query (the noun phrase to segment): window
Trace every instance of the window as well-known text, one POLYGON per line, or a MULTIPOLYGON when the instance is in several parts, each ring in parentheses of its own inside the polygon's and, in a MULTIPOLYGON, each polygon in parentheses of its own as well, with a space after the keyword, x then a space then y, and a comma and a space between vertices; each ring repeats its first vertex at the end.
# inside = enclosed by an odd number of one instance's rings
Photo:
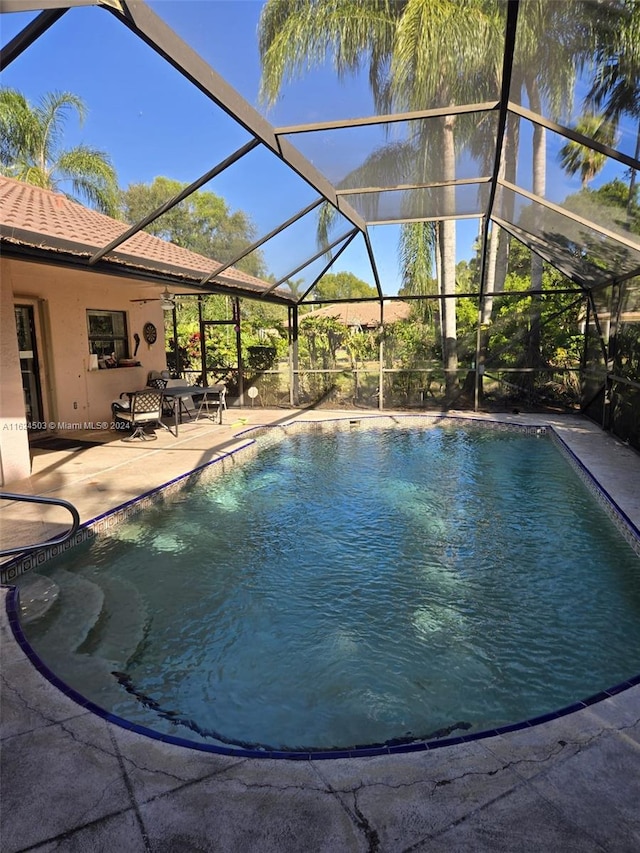
POLYGON ((108 358, 114 353, 117 360, 128 357, 128 338, 125 312, 117 311, 87 310, 87 315, 89 346, 89 353, 97 355, 99 359, 108 358))

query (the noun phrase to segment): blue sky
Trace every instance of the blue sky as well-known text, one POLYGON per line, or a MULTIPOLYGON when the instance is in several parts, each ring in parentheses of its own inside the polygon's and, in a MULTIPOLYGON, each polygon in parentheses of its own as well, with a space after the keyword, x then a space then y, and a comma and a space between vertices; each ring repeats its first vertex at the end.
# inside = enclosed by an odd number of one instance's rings
MULTIPOLYGON (((148 182, 160 174, 188 183, 245 143, 250 137, 145 46, 102 9, 78 8, 69 12, 2 74, 2 85, 19 89, 34 103, 45 91, 62 90, 78 94, 88 107, 88 118, 81 129, 72 118, 65 127, 65 145, 82 141, 110 153, 123 188, 134 182, 148 182)), ((201 2, 162 0, 148 4, 253 105, 258 107, 260 68, 256 32, 262 2, 257 0, 218 0, 201 2)), ((260 149, 206 187, 223 196, 231 208, 248 211, 260 236, 306 205, 317 195, 290 174, 275 158, 260 149)), ((288 87, 285 98, 266 116, 275 126, 317 120, 338 115, 367 115, 374 111, 366 81, 356 80, 340 86, 329 69, 312 74, 314 99, 308 97, 309 81, 288 87)), ((380 225, 370 230, 384 293, 395 294, 399 286, 397 257, 398 227, 380 225)), ((315 235, 309 227, 306 242, 298 234, 288 247, 285 239, 263 249, 269 266, 276 275, 285 274, 315 251, 315 235)), ((348 269, 374 283, 362 240, 358 237, 333 269, 348 269)), ((35 16, 23 13, 2 16, 2 40, 3 44, 35 16)), ((479 225, 476 220, 459 226, 460 257, 468 256, 479 225)))
MULTIPOLYGON (((247 141, 251 137, 103 9, 80 8, 70 11, 2 74, 2 85, 19 89, 34 103, 45 92, 65 89, 81 96, 90 111, 82 129, 72 119, 65 128, 65 145, 82 141, 110 153, 122 187, 162 175, 190 183, 247 141)), ((263 0, 157 0, 148 4, 252 105, 258 107, 260 71, 256 32, 263 0)), ((317 194, 286 169, 274 156, 260 148, 205 187, 225 197, 231 209, 241 208, 249 214, 261 236, 310 202, 317 194)), ((266 115, 275 127, 330 118, 368 115, 374 112, 366 79, 350 79, 341 85, 325 67, 286 87, 280 102, 266 115)), ((316 251, 313 226, 263 249, 269 268, 279 277, 316 251)), ((399 285, 397 255, 398 227, 380 226, 370 228, 384 293, 395 294, 399 285)), ((334 269, 347 269, 373 282, 362 240, 357 239, 334 269)), ((470 257, 479 226, 478 219, 458 223, 458 258, 470 257)), ((35 15, 23 13, 1 16, 3 44, 35 15)), ((579 187, 579 182, 562 179, 555 188, 562 197, 579 187)), ((344 170, 348 170, 350 152, 343 148, 344 170)))

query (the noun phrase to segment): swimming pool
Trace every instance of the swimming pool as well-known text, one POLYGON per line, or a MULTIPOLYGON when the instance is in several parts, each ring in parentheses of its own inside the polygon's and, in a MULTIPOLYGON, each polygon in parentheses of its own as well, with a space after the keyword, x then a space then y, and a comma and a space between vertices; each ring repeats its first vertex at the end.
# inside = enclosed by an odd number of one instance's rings
POLYGON ((214 483, 178 497, 170 515, 161 507, 113 530, 112 536, 46 569, 77 610, 64 620, 54 619, 55 611, 25 627, 33 646, 59 676, 100 705, 131 721, 196 741, 258 749, 347 749, 359 744, 387 744, 506 726, 568 704, 637 673, 640 608, 638 558, 548 438, 487 430, 438 428, 430 430, 385 430, 297 436, 266 449, 247 466, 214 483))

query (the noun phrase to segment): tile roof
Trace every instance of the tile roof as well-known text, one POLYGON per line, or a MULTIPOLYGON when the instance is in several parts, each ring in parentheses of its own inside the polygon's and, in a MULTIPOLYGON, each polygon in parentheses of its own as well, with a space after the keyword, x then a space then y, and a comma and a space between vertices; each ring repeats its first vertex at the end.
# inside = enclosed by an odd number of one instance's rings
MULTIPOLYGON (((376 301, 369 302, 346 302, 327 305, 308 314, 301 315, 300 320, 310 317, 333 317, 348 326, 360 326, 364 328, 376 328, 380 323, 380 303, 376 301)), ((408 318, 410 313, 410 305, 406 302, 394 300, 384 302, 384 323, 391 323, 408 318)))
MULTIPOLYGON (((3 243, 11 243, 88 258, 126 231, 130 225, 86 207, 61 194, 0 175, 0 234, 3 243)), ((220 263, 141 231, 132 236, 104 257, 102 261, 178 278, 186 284, 196 282, 219 267, 220 263)), ((213 281, 227 287, 250 293, 261 293, 271 285, 266 282, 231 266, 213 281)), ((279 289, 272 294, 291 301, 290 292, 279 289)))

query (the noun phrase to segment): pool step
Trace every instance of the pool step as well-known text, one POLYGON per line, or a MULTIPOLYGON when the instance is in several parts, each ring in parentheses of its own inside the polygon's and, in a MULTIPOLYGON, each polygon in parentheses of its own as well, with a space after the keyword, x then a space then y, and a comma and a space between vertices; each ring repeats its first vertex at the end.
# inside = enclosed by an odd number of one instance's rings
POLYGON ((109 661, 77 653, 70 653, 63 656, 53 664, 49 664, 51 668, 59 678, 79 692, 84 697, 108 710, 123 700, 123 691, 113 674, 113 665, 109 661))
POLYGON ((34 573, 20 582, 21 622, 25 625, 32 623, 29 632, 29 641, 51 670, 64 682, 95 703, 108 709, 123 701, 124 691, 112 673, 124 668, 143 640, 148 620, 147 610, 139 591, 128 581, 100 575, 96 567, 88 567, 79 573, 56 568, 48 578, 34 573))
POLYGON ((98 657, 109 662, 113 668, 122 669, 134 655, 144 639, 149 620, 149 616, 145 602, 138 590, 132 583, 124 579, 99 573, 97 569, 83 570, 82 576, 99 586, 104 595, 104 604, 100 617, 78 651, 98 657))
POLYGON ((76 651, 84 642, 97 621, 102 611, 105 597, 101 588, 95 583, 81 576, 62 569, 58 569, 51 573, 51 579, 58 587, 58 606, 46 615, 45 620, 46 627, 40 632, 35 647, 45 649, 54 649, 63 654, 76 651))
POLYGON ((20 596, 20 620, 23 625, 27 625, 42 619, 57 602, 59 594, 59 586, 53 579, 34 572, 28 572, 21 581, 19 586, 20 596))

